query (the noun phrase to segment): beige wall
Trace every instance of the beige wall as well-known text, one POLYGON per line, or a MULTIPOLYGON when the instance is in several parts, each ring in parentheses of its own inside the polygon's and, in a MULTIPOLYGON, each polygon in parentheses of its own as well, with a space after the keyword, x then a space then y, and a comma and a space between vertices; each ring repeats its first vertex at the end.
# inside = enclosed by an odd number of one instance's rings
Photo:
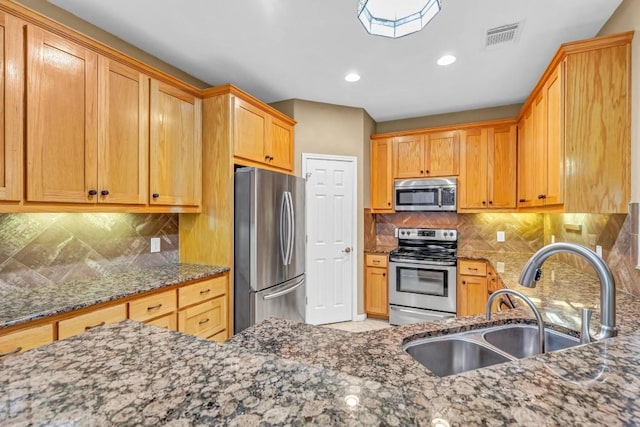
POLYGON ((636 31, 632 45, 632 81, 631 85, 632 89, 631 106, 631 177, 631 202, 640 202, 640 124, 638 114, 640 110, 640 45, 637 32, 640 31, 640 0, 624 0, 600 31, 598 35, 608 35, 632 30, 636 31))
POLYGON ((364 275, 364 219, 362 213, 369 202, 369 138, 375 127, 375 123, 363 109, 333 105, 303 100, 290 100, 270 104, 275 108, 290 116, 296 120, 295 133, 294 174, 301 175, 302 169, 302 153, 322 154, 348 156, 357 157, 357 243, 358 247, 357 256, 358 278, 358 313, 364 313, 363 289, 364 275))
POLYGON ((212 86, 145 52, 117 37, 46 1, 42 0, 15 0, 16 2, 25 6, 55 21, 116 49, 130 56, 177 78, 200 89, 212 86))
POLYGON ((522 104, 513 104, 511 105, 480 109, 426 116, 383 122, 378 122, 376 126, 376 133, 382 133, 407 130, 474 122, 492 120, 514 118, 517 116, 522 104))

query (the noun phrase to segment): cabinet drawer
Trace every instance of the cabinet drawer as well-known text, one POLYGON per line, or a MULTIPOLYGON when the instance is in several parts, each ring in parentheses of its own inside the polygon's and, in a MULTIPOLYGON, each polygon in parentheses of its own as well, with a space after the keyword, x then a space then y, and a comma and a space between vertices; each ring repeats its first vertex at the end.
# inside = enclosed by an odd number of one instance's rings
POLYGON ((366 260, 366 265, 372 267, 387 267, 388 263, 388 259, 387 255, 370 254, 366 254, 365 258, 366 260))
POLYGON ((222 330, 224 331, 219 332, 208 338, 210 340, 219 342, 223 342, 227 340, 227 335, 226 330, 222 330))
POLYGON ((144 321, 170 313, 175 311, 177 307, 176 300, 176 290, 171 290, 162 292, 145 297, 139 298, 129 302, 129 318, 135 320, 144 322, 144 321))
POLYGON ((180 311, 178 325, 180 333, 181 332, 198 336, 205 338, 210 337, 225 329, 227 320, 226 305, 226 296, 222 296, 180 311))
POLYGON ((53 324, 48 324, 34 327, 0 336, 0 359, 53 342, 53 324))
POLYGON ((84 332, 104 325, 121 321, 127 319, 126 303, 118 305, 99 309, 58 322, 58 338, 62 339, 79 334, 84 332))
POLYGON ((218 296, 226 294, 228 279, 228 275, 222 276, 178 288, 178 300, 179 308, 183 308, 218 296))
POLYGON ((487 267, 485 262, 481 261, 459 261, 459 274, 463 275, 486 276, 487 272, 487 267))
POLYGON ((148 324, 167 329, 173 331, 177 331, 177 313, 172 313, 167 315, 166 315, 150 321, 145 322, 148 324))

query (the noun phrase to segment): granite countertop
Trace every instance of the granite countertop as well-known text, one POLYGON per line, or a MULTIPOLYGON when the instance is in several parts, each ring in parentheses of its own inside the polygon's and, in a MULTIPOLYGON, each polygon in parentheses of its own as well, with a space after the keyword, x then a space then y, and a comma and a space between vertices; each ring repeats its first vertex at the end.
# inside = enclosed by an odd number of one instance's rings
POLYGON ((146 269, 134 270, 124 273, 105 276, 93 279, 81 280, 50 286, 20 290, 13 288, 4 289, 0 288, 0 329, 29 322, 35 320, 134 295, 193 280, 204 278, 229 271, 229 267, 211 266, 178 263, 174 265, 155 267, 146 269))
MULTIPOLYGON (((404 352, 401 345, 414 339, 515 322, 533 322, 526 307, 496 313, 489 322, 482 316, 471 316, 360 333, 353 333, 278 319, 267 319, 220 344, 126 320, 0 361, 0 387, 3 391, 0 407, 0 425, 64 424, 95 425, 108 423, 125 425, 194 424, 257 425, 261 424, 386 425, 431 425, 434 418, 446 419, 451 426, 500 425, 637 425, 640 421, 640 336, 640 304, 636 298, 619 293, 617 309, 620 337, 442 378, 436 376, 404 352)), ((599 289, 597 278, 568 266, 548 260, 542 282, 529 293, 545 311, 547 325, 568 332, 579 305, 597 304, 599 289)), ((506 263, 499 274, 505 287, 517 287, 517 275, 530 254, 474 253, 464 256, 506 263)))

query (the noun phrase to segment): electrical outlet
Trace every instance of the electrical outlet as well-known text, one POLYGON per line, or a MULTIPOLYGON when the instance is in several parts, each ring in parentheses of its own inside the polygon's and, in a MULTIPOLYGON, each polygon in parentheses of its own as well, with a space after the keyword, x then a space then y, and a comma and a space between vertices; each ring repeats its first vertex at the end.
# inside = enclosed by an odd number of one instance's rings
POLYGON ((497 231, 497 242, 505 242, 505 232, 503 231, 497 231))
POLYGON ((552 244, 556 242, 555 235, 551 235, 551 242, 552 244))
POLYGON ((151 245, 150 252, 153 253, 157 253, 161 251, 161 239, 157 237, 151 238, 151 242, 150 240, 151 245))
POLYGON ((496 264, 496 271, 499 273, 504 273, 505 267, 505 263, 503 262, 498 261, 496 264))
POLYGON ((596 253, 601 259, 603 255, 602 249, 602 246, 600 245, 596 245, 596 253))

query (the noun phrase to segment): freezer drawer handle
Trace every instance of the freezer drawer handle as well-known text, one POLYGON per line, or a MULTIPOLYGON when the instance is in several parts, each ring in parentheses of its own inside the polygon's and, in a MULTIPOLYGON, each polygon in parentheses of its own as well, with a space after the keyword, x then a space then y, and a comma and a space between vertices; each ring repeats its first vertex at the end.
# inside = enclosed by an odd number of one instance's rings
POLYGON ((294 291, 301 286, 304 282, 304 278, 292 286, 286 289, 274 293, 268 294, 263 297, 264 300, 269 300, 277 298, 292 292, 294 291))
POLYGON ((403 309, 394 307, 390 307, 391 311, 392 310, 403 312, 409 314, 422 315, 426 315, 434 317, 444 318, 451 317, 451 315, 440 315, 432 312, 426 313, 421 311, 415 310, 403 309))

